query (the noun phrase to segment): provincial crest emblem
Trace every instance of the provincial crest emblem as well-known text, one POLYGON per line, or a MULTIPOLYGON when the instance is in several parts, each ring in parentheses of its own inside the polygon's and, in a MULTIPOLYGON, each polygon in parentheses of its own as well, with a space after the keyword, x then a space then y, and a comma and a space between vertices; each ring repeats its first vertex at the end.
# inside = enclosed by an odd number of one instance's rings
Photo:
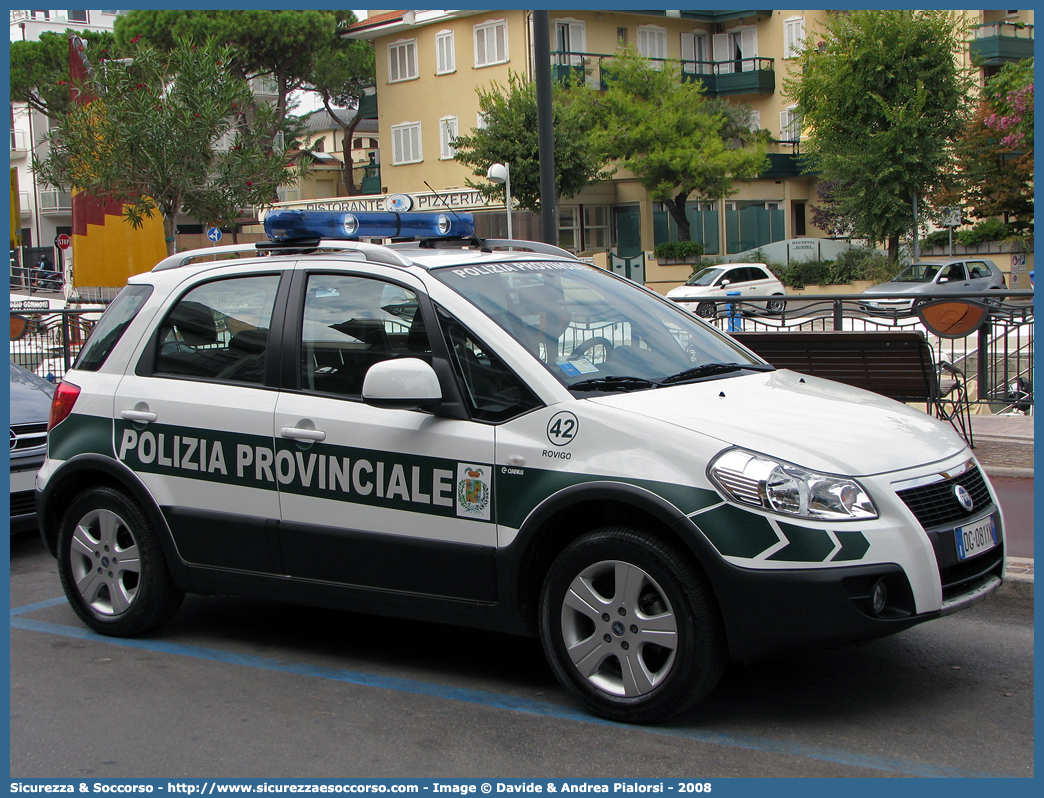
POLYGON ((491 488, 490 481, 491 468, 487 465, 458 464, 456 498, 457 496, 457 516, 486 520, 490 519, 491 488))

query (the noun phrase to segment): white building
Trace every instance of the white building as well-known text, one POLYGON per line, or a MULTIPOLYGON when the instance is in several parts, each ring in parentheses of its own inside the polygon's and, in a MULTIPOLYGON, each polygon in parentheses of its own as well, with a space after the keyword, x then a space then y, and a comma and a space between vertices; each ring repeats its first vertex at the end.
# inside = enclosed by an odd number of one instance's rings
MULTIPOLYGON (((71 234, 71 194, 40 185, 31 169, 32 156, 45 157, 47 136, 50 129, 49 119, 41 113, 31 112, 23 103, 12 103, 10 111, 10 166, 18 172, 19 199, 23 253, 23 261, 35 265, 43 258, 53 265, 58 262, 58 250, 54 244, 56 236, 63 233, 71 234)), ((32 10, 11 10, 10 15, 10 41, 37 41, 45 30, 62 34, 67 30, 112 31, 119 10, 32 10)))

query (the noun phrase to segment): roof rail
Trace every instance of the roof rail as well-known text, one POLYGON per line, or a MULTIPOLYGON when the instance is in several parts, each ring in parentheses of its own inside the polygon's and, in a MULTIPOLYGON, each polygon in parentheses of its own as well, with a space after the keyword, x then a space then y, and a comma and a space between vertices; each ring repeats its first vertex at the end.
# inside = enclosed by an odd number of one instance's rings
POLYGON ((203 248, 181 252, 166 258, 153 267, 153 272, 179 268, 205 257, 237 253, 244 253, 254 256, 261 256, 278 253, 301 252, 311 252, 316 250, 339 251, 353 251, 361 253, 367 261, 402 267, 407 267, 413 265, 411 260, 384 246, 362 242, 312 239, 300 242, 277 242, 265 241, 254 243, 203 248))
POLYGON ((560 247, 542 242, 508 239, 484 239, 486 246, 498 249, 517 249, 526 250, 541 254, 545 254, 566 257, 575 260, 576 256, 572 253, 560 247))

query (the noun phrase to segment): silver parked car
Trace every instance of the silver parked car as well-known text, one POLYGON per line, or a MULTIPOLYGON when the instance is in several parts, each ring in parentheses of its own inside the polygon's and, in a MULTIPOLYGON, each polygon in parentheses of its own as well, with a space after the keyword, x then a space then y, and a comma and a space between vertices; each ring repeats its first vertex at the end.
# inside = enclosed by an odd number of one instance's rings
POLYGON ((911 312, 918 304, 947 295, 1006 288, 1005 278, 995 263, 990 259, 975 258, 971 259, 957 259, 940 262, 920 262, 911 264, 890 281, 870 287, 862 293, 869 297, 858 304, 869 313, 911 312), (878 298, 874 295, 905 294, 911 298, 878 298))
POLYGON ((12 362, 10 366, 10 469, 11 475, 10 498, 11 534, 32 529, 36 526, 35 491, 36 474, 45 459, 48 421, 55 385, 20 367, 12 362))

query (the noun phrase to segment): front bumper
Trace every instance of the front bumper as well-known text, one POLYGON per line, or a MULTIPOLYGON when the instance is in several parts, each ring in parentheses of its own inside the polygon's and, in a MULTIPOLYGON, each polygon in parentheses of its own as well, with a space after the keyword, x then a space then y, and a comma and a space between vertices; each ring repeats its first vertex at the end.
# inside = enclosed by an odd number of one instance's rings
POLYGON ((877 638, 975 605, 997 590, 1003 580, 1005 560, 1004 521, 995 495, 977 464, 964 452, 940 464, 862 479, 871 489, 881 514, 876 522, 853 524, 859 531, 842 532, 836 524, 781 524, 777 517, 764 515, 761 528, 752 523, 743 530, 742 513, 694 515, 690 519, 716 549, 718 556, 701 558, 721 608, 732 655, 746 661, 773 651, 807 645, 831 645, 877 638), (961 560, 955 532, 979 527, 992 517, 997 543, 961 560), (954 497, 959 487, 974 496, 974 507, 962 510, 954 497), (744 553, 735 541, 743 534, 759 540, 744 553), (879 582, 883 588, 884 606, 875 608, 873 598, 879 582), (843 549, 831 551, 828 537, 836 537, 843 549), (859 545, 844 544, 842 534, 852 536, 859 545), (723 530, 738 530, 730 540, 723 530), (773 545, 776 534, 782 542, 773 545))

